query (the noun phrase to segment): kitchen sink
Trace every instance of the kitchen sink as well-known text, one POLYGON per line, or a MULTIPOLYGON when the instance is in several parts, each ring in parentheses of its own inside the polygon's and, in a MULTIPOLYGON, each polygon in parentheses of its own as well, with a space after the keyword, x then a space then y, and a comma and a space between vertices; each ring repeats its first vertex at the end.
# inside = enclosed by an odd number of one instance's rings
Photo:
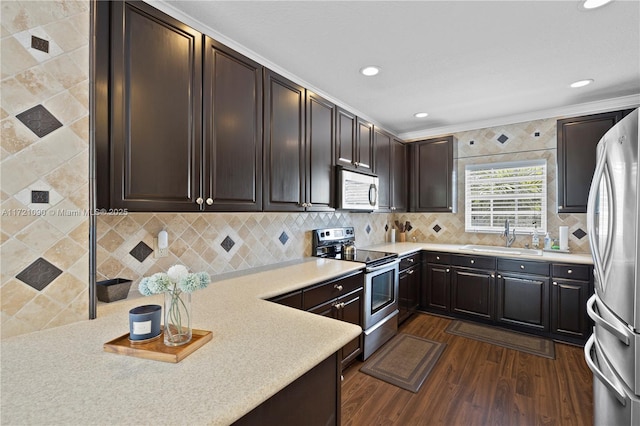
POLYGON ((519 255, 540 256, 544 253, 542 250, 537 249, 517 248, 500 246, 478 245, 466 245, 462 247, 461 246, 461 250, 468 251, 483 253, 497 254, 510 255, 519 255))

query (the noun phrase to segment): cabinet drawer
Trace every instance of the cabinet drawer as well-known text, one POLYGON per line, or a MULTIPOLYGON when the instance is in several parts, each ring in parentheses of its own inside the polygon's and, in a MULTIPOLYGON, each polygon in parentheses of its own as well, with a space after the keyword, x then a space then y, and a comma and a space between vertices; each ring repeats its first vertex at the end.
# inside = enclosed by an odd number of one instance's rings
POLYGON ((495 270, 495 258, 491 257, 479 256, 455 255, 451 255, 451 265, 457 266, 473 268, 489 270, 495 270))
POLYGON ((500 271, 515 272, 548 276, 550 270, 549 263, 545 262, 528 261, 513 259, 504 259, 500 258, 498 261, 498 270, 500 271))
POLYGON ((411 267, 419 264, 421 256, 420 252, 409 255, 400 259, 400 261, 399 270, 402 271, 411 267))
POLYGON ((347 294, 355 290, 364 286, 364 277, 362 273, 357 273, 357 274, 320 284, 303 291, 303 309, 307 310, 313 307, 321 304, 333 299, 347 294))
POLYGON ((579 280, 590 281, 590 273, 591 267, 588 265, 564 264, 552 264, 552 276, 555 278, 562 278, 579 280))
POLYGON ((425 258, 426 256, 426 262, 428 263, 441 264, 447 264, 447 265, 451 263, 451 255, 448 253, 431 252, 427 252, 425 258))

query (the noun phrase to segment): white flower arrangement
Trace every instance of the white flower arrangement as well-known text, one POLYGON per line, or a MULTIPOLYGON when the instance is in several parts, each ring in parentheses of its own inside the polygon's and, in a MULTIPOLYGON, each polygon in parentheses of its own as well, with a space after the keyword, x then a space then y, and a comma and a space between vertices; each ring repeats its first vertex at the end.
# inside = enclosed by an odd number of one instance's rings
POLYGON ((149 277, 146 277, 141 280, 138 288, 140 293, 146 296, 154 294, 159 294, 167 292, 178 293, 184 292, 191 293, 197 290, 206 288, 211 280, 209 274, 205 272, 189 273, 188 269, 182 265, 175 265, 168 269, 168 273, 157 273, 149 277))

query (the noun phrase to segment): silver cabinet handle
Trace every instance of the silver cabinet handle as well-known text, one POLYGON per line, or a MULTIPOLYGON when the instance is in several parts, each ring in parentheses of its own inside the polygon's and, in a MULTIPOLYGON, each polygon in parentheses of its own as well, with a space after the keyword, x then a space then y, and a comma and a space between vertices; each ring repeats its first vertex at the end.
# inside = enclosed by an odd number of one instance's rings
POLYGON ((495 278, 495 274, 491 274, 491 278, 495 278))
POLYGON ((341 303, 335 303, 333 306, 337 309, 344 309, 345 305, 345 303, 343 302, 341 303))
POLYGON ((499 274, 498 273, 498 278, 502 278, 503 277, 499 274))
POLYGON ((440 260, 440 257, 438 256, 435 257, 437 258, 435 259, 440 260))
POLYGON ((524 265, 520 265, 520 269, 523 269, 524 271, 525 267, 524 265))
POLYGON ((408 271, 407 274, 410 275, 414 273, 415 271, 416 270, 412 269, 408 271))
POLYGON ((573 271, 570 269, 568 270, 567 271, 568 274, 572 274, 573 271))
POLYGON ((335 284, 334 287, 336 290, 341 291, 343 290, 343 286, 338 284, 335 284))
POLYGON ((406 260, 409 261, 407 262, 414 263, 414 259, 412 258, 410 258, 406 260))
POLYGON ((470 262, 471 264, 475 264, 475 260, 472 259, 470 262))
POLYGON ((446 273, 449 273, 450 271, 451 270, 447 268, 446 271, 446 273))
POLYGON ((558 283, 554 281, 553 284, 554 286, 558 286, 558 283))
POLYGON ((307 203, 307 207, 310 207, 308 208, 312 207, 312 203, 307 203))
POLYGON ((213 199, 209 197, 208 199, 207 197, 206 204, 210 206, 213 205, 213 199))
POLYGON ((202 205, 204 202, 204 201, 202 197, 198 197, 196 200, 196 202, 198 205, 202 205))

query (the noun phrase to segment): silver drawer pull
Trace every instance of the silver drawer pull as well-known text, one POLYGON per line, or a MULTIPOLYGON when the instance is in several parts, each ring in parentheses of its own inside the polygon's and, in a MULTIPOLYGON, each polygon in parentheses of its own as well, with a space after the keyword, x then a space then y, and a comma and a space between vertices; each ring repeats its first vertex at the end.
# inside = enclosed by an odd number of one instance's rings
POLYGON ((435 259, 440 260, 440 257, 438 256, 435 257, 437 258, 435 259))
POLYGON ((521 269, 525 269, 525 266, 524 265, 520 265, 520 266, 521 269))
POLYGON ((343 286, 341 285, 335 284, 334 287, 336 290, 341 291, 343 290, 343 286))
POLYGON ((572 274, 573 271, 570 269, 568 270, 567 271, 568 274, 572 274))
POLYGON ((474 262, 476 261, 472 259, 470 262, 472 264, 476 263, 474 262))
POLYGON ((446 273, 449 273, 450 271, 451 270, 447 268, 446 271, 446 273))
POLYGON ((409 261, 407 262, 414 263, 414 259, 412 258, 410 258, 406 260, 409 261))
POLYGON ((553 284, 554 286, 558 286, 558 283, 554 281, 553 284))
POLYGON ((407 274, 410 275, 414 273, 415 271, 415 269, 412 269, 408 271, 407 274))

